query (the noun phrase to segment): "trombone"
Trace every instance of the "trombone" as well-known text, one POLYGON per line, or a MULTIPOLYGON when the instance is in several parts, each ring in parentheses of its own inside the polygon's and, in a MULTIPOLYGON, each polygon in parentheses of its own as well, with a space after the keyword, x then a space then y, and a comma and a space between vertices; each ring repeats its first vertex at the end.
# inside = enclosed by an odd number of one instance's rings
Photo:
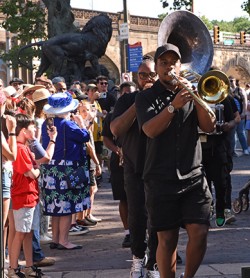
POLYGON ((192 90, 179 80, 179 78, 170 70, 169 75, 191 94, 194 99, 208 112, 211 116, 216 117, 214 112, 208 104, 216 104, 220 102, 226 98, 229 93, 230 84, 228 78, 222 71, 216 70, 211 70, 201 76, 193 71, 187 70, 181 71, 181 75, 192 83, 199 81, 197 87, 198 91, 198 95, 192 90), (194 77, 191 81, 190 79, 193 75, 194 77))

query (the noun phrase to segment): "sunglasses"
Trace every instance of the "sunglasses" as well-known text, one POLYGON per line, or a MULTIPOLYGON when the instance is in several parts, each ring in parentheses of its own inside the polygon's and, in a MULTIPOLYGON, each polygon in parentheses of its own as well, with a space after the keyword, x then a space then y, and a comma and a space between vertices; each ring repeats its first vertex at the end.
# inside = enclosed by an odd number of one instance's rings
POLYGON ((12 86, 20 86, 22 84, 20 83, 12 83, 12 86))
POLYGON ((80 81, 76 81, 72 83, 75 85, 80 85, 80 81))
POLYGON ((153 79, 157 76, 157 73, 155 72, 145 73, 147 72, 139 72, 138 74, 140 78, 140 79, 145 80, 150 79, 148 78, 153 79))
POLYGON ((106 85, 104 86, 108 85, 108 82, 99 82, 100 85, 106 85))

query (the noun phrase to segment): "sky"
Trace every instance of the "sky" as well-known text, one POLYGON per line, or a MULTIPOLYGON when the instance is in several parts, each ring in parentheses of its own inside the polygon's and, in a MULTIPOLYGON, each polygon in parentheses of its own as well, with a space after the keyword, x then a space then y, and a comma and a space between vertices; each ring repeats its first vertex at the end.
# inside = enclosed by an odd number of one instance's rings
MULTIPOLYGON (((194 12, 197 16, 201 16, 205 15, 209 20, 217 20, 232 21, 236 17, 246 16, 249 18, 248 14, 242 11, 241 5, 245 0, 194 0, 194 12)), ((162 8, 162 3, 158 0, 127 0, 127 8, 131 15, 136 15, 141 16, 156 17, 160 14, 168 12, 168 10, 162 8)), ((79 8, 102 11, 107 12, 119 12, 123 10, 123 0, 71 0, 71 7, 75 8, 79 8)))

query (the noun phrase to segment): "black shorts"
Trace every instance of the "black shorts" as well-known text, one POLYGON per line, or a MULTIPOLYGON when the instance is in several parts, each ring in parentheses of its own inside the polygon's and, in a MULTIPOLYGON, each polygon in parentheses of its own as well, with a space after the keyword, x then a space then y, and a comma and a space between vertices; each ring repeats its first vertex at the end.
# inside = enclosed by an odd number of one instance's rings
POLYGON ((124 180, 123 167, 120 167, 115 170, 117 171, 111 171, 110 180, 111 185, 113 194, 113 199, 116 200, 127 200, 126 193, 124 187, 124 180))
POLYGON ((152 228, 156 231, 161 231, 173 229, 186 226, 184 225, 193 223, 209 225, 210 209, 212 198, 206 179, 203 175, 193 179, 192 181, 188 180, 188 187, 186 187, 187 181, 168 182, 168 183, 158 180, 151 180, 145 181, 146 204, 152 228))
POLYGON ((95 150, 96 154, 101 155, 103 151, 103 142, 101 141, 96 141, 94 142, 95 146, 95 150))

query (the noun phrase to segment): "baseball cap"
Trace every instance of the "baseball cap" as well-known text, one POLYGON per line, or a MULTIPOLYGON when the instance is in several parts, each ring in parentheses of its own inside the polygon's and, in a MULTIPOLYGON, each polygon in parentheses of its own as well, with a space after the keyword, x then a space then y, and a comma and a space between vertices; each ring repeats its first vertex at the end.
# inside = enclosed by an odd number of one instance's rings
POLYGON ((91 83, 92 84, 88 84, 87 87, 87 89, 96 89, 97 91, 97 86, 96 85, 91 83))
POLYGON ((60 82, 64 82, 65 84, 65 80, 64 77, 58 76, 56 78, 55 76, 52 80, 53 85, 54 85, 60 82))
POLYGON ((11 80, 10 79, 9 85, 11 85, 13 83, 18 83, 23 84, 24 82, 22 79, 15 77, 11 80))
POLYGON ((166 44, 161 46, 157 48, 157 49, 155 53, 154 59, 155 63, 157 59, 162 55, 168 51, 172 51, 176 53, 179 57, 181 60, 181 55, 178 47, 172 44, 168 43, 166 44))

